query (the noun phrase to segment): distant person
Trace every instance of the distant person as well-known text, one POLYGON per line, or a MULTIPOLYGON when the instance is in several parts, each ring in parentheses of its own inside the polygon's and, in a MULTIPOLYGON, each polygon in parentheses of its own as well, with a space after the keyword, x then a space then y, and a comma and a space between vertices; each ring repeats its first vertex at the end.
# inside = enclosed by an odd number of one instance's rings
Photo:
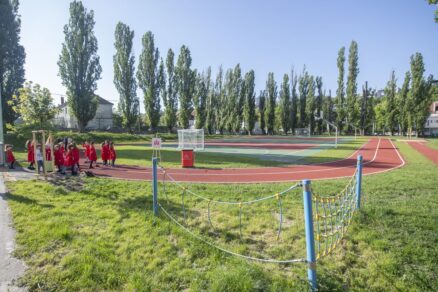
POLYGON ((108 140, 105 140, 101 145, 101 158, 103 162, 103 165, 108 165, 108 161, 110 158, 109 144, 108 140))
POLYGON ((43 155, 42 148, 41 144, 37 144, 36 152, 35 153, 37 165, 37 172, 39 173, 44 171, 44 159, 43 155))
POLYGON ((34 164, 35 164, 35 160, 34 145, 32 140, 27 140, 25 145, 27 152, 27 160, 29 163, 28 169, 33 170, 35 169, 34 164))
POLYGON ((109 151, 109 157, 111 161, 111 166, 113 167, 115 166, 116 156, 117 158, 116 153, 114 146, 114 143, 112 142, 110 142, 109 151))
POLYGON ((54 154, 55 164, 58 169, 58 172, 62 174, 65 174, 64 157, 64 152, 63 148, 61 151, 61 146, 58 144, 57 143, 54 147, 54 154))
POLYGON ((89 160, 90 162, 89 167, 90 169, 94 168, 93 166, 93 162, 95 162, 96 164, 97 159, 97 155, 96 150, 94 145, 94 141, 91 141, 89 147, 89 160))
POLYGON ((82 145, 82 146, 85 150, 85 161, 86 165, 88 163, 90 159, 89 160, 90 152, 89 154, 90 150, 90 145, 88 141, 85 141, 82 145))
POLYGON ((6 154, 6 161, 9 169, 14 169, 14 167, 15 161, 16 161, 13 153, 13 149, 12 145, 6 145, 6 150, 5 148, 6 154))
POLYGON ((80 173, 80 153, 79 149, 75 143, 73 142, 74 143, 69 144, 73 146, 72 153, 73 153, 73 157, 75 165, 74 165, 76 170, 77 169, 80 173))
POLYGON ((70 144, 67 149, 68 149, 65 156, 65 165, 67 168, 71 168, 71 173, 72 175, 76 175, 76 165, 73 150, 74 146, 70 144))

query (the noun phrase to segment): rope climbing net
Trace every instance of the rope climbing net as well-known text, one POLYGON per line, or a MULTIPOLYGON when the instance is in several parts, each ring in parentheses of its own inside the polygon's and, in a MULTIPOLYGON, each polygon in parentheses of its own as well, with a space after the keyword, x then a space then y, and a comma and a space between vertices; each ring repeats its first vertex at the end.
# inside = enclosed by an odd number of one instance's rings
POLYGON ((284 260, 263 258, 250 256, 238 253, 219 246, 211 241, 196 233, 189 229, 186 223, 187 219, 187 213, 186 200, 188 196, 191 196, 206 203, 206 210, 209 226, 213 229, 212 218, 212 209, 213 205, 234 206, 239 208, 238 216, 239 226, 239 233, 242 238, 243 211, 245 206, 256 204, 268 200, 276 200, 279 214, 278 219, 278 227, 276 232, 277 240, 280 238, 282 232, 283 220, 283 199, 294 190, 302 186, 300 183, 295 184, 280 192, 256 199, 244 201, 229 201, 212 199, 201 195, 175 180, 163 167, 159 167, 161 173, 163 190, 162 191, 167 201, 169 201, 166 189, 166 181, 171 182, 179 188, 181 192, 181 197, 182 223, 174 216, 172 216, 170 211, 165 208, 162 204, 158 202, 159 207, 168 218, 185 231, 195 238, 219 250, 228 254, 250 260, 268 263, 277 263, 282 264, 291 263, 306 262, 306 259, 290 259, 284 260))
POLYGON ((312 192, 313 210, 313 218, 315 234, 316 258, 317 260, 330 254, 339 244, 351 222, 353 216, 356 209, 357 201, 357 195, 356 191, 357 185, 357 169, 356 171, 348 183, 342 191, 335 195, 327 196, 321 196, 312 192))

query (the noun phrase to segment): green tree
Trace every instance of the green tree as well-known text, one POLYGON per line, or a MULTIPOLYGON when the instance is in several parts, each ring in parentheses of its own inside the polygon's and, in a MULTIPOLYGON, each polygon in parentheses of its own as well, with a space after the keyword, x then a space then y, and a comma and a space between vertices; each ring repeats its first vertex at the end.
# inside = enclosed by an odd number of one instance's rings
POLYGON ((368 82, 366 82, 362 89, 363 92, 362 97, 360 103, 360 121, 359 126, 361 134, 364 135, 367 127, 368 115, 369 115, 368 111, 369 95, 368 82))
POLYGON ((42 129, 48 126, 49 122, 55 117, 59 110, 54 104, 50 91, 46 88, 41 88, 41 86, 37 84, 33 85, 33 82, 27 82, 24 88, 19 89, 19 95, 12 98, 15 100, 13 110, 18 113, 26 124, 37 125, 42 129))
POLYGON ((267 132, 270 136, 274 134, 275 120, 276 98, 277 100, 277 86, 274 77, 274 73, 270 72, 269 74, 268 72, 268 78, 266 84, 266 107, 265 116, 267 132))
MULTIPOLYGON (((319 76, 315 78, 315 83, 317 91, 317 95, 315 101, 315 112, 316 116, 320 117, 322 113, 324 96, 322 87, 323 85, 322 78, 323 77, 319 76)), ((316 131, 318 135, 322 134, 323 130, 323 120, 319 118, 316 122, 316 131)))
MULTIPOLYGON (((346 106, 348 122, 353 125, 358 126, 359 122, 359 111, 357 99, 357 77, 359 73, 358 62, 358 46, 356 42, 352 40, 349 50, 349 62, 347 82, 346 99, 346 106)), ((349 128, 347 125, 347 129, 349 128)))
POLYGON ((260 128, 262 132, 262 134, 264 134, 266 133, 265 128, 266 130, 266 122, 265 118, 266 108, 266 92, 265 90, 261 90, 259 94, 259 106, 258 106, 260 122, 260 128))
POLYGON ((297 77, 292 70, 291 77, 291 86, 292 90, 291 97, 291 114, 290 125, 293 136, 295 134, 295 130, 297 126, 298 120, 297 114, 298 112, 298 101, 297 103, 298 98, 296 89, 298 81, 297 77))
MULTIPOLYGON (((438 5, 438 0, 428 0, 429 4, 432 5, 438 5)), ((435 22, 438 23, 438 7, 435 12, 435 22)))
POLYGON ((242 86, 242 81, 240 64, 237 64, 234 69, 232 73, 230 83, 228 83, 229 87, 228 94, 227 93, 229 110, 228 124, 228 128, 236 133, 240 131, 241 126, 243 109, 242 86))
MULTIPOLYGON (((216 129, 216 109, 218 105, 216 97, 214 85, 213 81, 210 81, 208 92, 207 102, 206 107, 206 121, 205 126, 209 134, 213 134, 215 129, 216 129)), ((210 73, 210 77, 211 75, 211 68, 209 67, 208 69, 210 73)))
POLYGON ((338 53, 337 61, 338 73, 338 82, 337 80, 338 85, 336 93, 336 120, 337 126, 340 132, 342 131, 346 115, 345 102, 345 87, 344 83, 345 67, 345 47, 342 47, 338 53))
POLYGON ((227 108, 226 97, 224 92, 223 69, 221 65, 216 76, 215 89, 214 88, 215 96, 215 100, 217 101, 217 105, 215 113, 216 119, 216 129, 222 134, 225 127, 227 115, 226 116, 227 110, 227 108))
POLYGON ((150 130, 156 131, 160 118, 160 89, 158 65, 159 55, 158 48, 155 47, 153 32, 149 31, 142 36, 142 43, 143 49, 139 59, 139 62, 137 72, 137 77, 139 85, 143 92, 144 96, 145 113, 150 125, 150 130))
POLYGON ((300 103, 299 108, 300 115, 299 116, 299 127, 303 128, 307 126, 307 117, 306 113, 307 105, 307 100, 309 93, 309 83, 310 77, 304 66, 302 75, 299 78, 299 84, 298 86, 300 103))
POLYGON ((81 1, 73 1, 70 5, 70 16, 69 23, 64 26, 65 39, 62 48, 58 63, 62 83, 67 89, 68 105, 78 121, 79 130, 83 133, 89 121, 94 118, 97 108, 97 99, 95 93, 97 86, 97 80, 100 79, 102 70, 97 52, 98 46, 97 41, 93 31, 95 23, 93 10, 87 12, 81 1))
POLYGON ((122 125, 127 128, 131 134, 138 118, 139 112, 139 100, 136 93, 137 86, 134 74, 135 68, 134 70, 135 58, 132 50, 134 34, 126 24, 119 22, 116 27, 115 32, 115 41, 114 45, 116 50, 116 53, 113 58, 114 72, 114 83, 119 95, 119 111, 122 117, 122 125))
POLYGON ((386 100, 383 100, 375 106, 375 117, 376 129, 384 134, 386 131, 386 111, 387 107, 386 104, 386 100))
POLYGON ((397 100, 396 105, 399 110, 399 114, 397 118, 399 126, 399 134, 402 135, 407 131, 407 126, 408 114, 410 110, 409 102, 408 97, 409 99, 409 87, 411 78, 409 70, 405 75, 404 81, 402 87, 397 96, 397 100))
POLYGON ((206 106, 207 98, 209 90, 211 74, 211 70, 207 70, 207 74, 202 74, 198 73, 196 78, 194 98, 194 105, 196 121, 195 125, 196 129, 200 129, 204 128, 205 124, 206 114, 206 106))
POLYGON ((314 134, 315 130, 315 117, 314 115, 316 107, 315 92, 315 84, 314 77, 312 76, 308 76, 308 82, 307 80, 308 88, 308 93, 306 99, 306 106, 305 110, 307 121, 307 125, 309 126, 311 135, 312 134, 314 134))
POLYGON ((244 85, 245 90, 244 93, 244 114, 245 129, 250 136, 254 128, 256 120, 256 112, 255 89, 255 75, 254 70, 251 70, 245 74, 244 85))
POLYGON ((177 118, 178 102, 176 88, 176 82, 174 60, 174 52, 170 48, 167 53, 166 62, 167 82, 166 93, 164 96, 163 103, 165 107, 164 118, 166 127, 170 133, 174 127, 176 127, 177 118))
POLYGON ((391 77, 387 84, 387 85, 384 91, 385 92, 386 106, 387 107, 385 111, 386 115, 385 117, 386 121, 386 125, 389 130, 391 135, 393 135, 393 131, 396 125, 397 121, 397 114, 398 109, 396 103, 397 84, 396 83, 397 81, 395 75, 395 71, 393 70, 391 74, 391 77))
POLYGON ((4 121, 9 124, 13 124, 17 117, 17 113, 12 109, 16 105, 16 101, 13 97, 23 85, 25 72, 24 70, 25 56, 24 47, 20 45, 21 20, 18 12, 19 4, 18 0, 0 0, 0 94, 2 105, 2 112, 4 121))
POLYGON ((192 61, 191 54, 189 48, 184 45, 180 48, 180 53, 178 57, 177 64, 175 69, 177 89, 179 100, 180 107, 179 112, 179 122, 181 127, 185 129, 189 128, 189 121, 191 117, 194 89, 195 77, 194 73, 191 69, 191 65, 192 61))
POLYGON ((425 70, 424 66, 423 57, 421 53, 417 53, 411 56, 411 74, 412 78, 411 91, 411 103, 413 106, 413 120, 415 124, 416 130, 416 135, 422 134, 424 130, 424 126, 427 119, 429 115, 429 109, 431 100, 431 96, 430 92, 432 77, 430 76, 428 81, 425 80, 424 75, 425 70))
POLYGON ((283 81, 281 85, 280 96, 279 114, 281 125, 281 126, 285 134, 287 134, 290 128, 290 123, 291 125, 290 119, 291 117, 290 112, 291 102, 289 78, 288 74, 284 74, 283 79, 283 81))

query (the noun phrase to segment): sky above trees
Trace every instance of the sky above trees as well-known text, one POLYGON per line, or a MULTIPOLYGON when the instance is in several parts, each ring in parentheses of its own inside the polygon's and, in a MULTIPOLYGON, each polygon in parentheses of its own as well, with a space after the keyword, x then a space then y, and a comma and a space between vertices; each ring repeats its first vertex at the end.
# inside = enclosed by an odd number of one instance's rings
MULTIPOLYGON (((118 21, 123 21, 135 31, 134 52, 137 63, 142 49, 141 38, 148 29, 154 33, 156 46, 163 58, 171 47, 176 53, 184 43, 191 49, 192 67, 202 71, 211 66, 214 75, 221 64, 226 68, 232 68, 239 62, 244 72, 254 69, 256 90, 264 89, 268 72, 274 72, 276 80, 279 84, 284 73, 290 73, 291 67, 300 73, 304 63, 309 71, 324 78, 324 88, 335 96, 338 70, 336 64, 337 53, 340 47, 349 45, 353 38, 358 44, 359 68, 358 85, 363 84, 367 80, 373 88, 384 88, 393 69, 400 82, 409 68, 409 57, 416 52, 422 52, 427 74, 438 76, 438 26, 433 20, 435 7, 428 5, 426 1, 301 1, 234 1, 230 0, 220 1, 151 1, 83 0, 84 6, 95 11, 95 32, 99 47, 98 52, 103 70, 97 93, 106 99, 117 102, 119 96, 113 82, 114 31, 118 21)), ((21 0, 19 11, 22 17, 22 43, 26 50, 26 78, 50 89, 52 93, 66 94, 58 73, 57 63, 63 40, 63 26, 67 23, 69 0, 56 1, 46 0, 37 1, 21 0)), ((60 99, 54 95, 55 101, 60 99)))

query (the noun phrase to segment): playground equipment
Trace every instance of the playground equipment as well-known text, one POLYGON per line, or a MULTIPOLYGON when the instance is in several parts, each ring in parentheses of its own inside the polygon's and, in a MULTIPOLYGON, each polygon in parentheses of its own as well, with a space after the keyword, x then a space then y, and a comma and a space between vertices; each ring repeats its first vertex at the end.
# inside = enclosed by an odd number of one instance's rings
POLYGON ((232 202, 216 200, 202 196, 177 182, 173 178, 165 169, 159 167, 157 158, 152 159, 152 180, 153 212, 155 216, 159 215, 160 210, 175 224, 195 238, 210 246, 230 255, 264 263, 275 263, 282 264, 307 263, 307 280, 312 291, 317 291, 317 262, 322 258, 331 254, 339 245, 340 241, 344 236, 351 222, 354 215, 361 207, 362 156, 358 155, 356 171, 342 191, 335 195, 327 196, 318 195, 313 192, 310 180, 304 180, 300 183, 293 185, 282 192, 250 201, 232 202), (207 201, 208 220, 211 227, 211 215, 210 208, 211 204, 234 205, 239 207, 240 234, 242 223, 242 206, 253 204, 268 200, 278 200, 279 220, 277 238, 281 235, 283 215, 282 199, 298 187, 302 187, 306 246, 306 258, 302 258, 282 260, 254 257, 234 252, 220 246, 189 229, 185 224, 186 218, 185 196, 192 196, 199 200, 207 201), (173 182, 182 190, 181 199, 181 209, 183 213, 184 223, 179 222, 160 202, 158 185, 159 175, 163 180, 163 193, 167 196, 164 182, 166 178, 173 182))
POLYGON ((194 161, 195 157, 193 152, 199 150, 204 150, 204 129, 184 129, 182 130, 178 130, 178 147, 181 151, 182 166, 183 168, 190 167, 194 167, 194 161))
POLYGON ((320 116, 315 115, 315 120, 323 120, 328 126, 332 126, 335 130, 335 148, 337 148, 338 142, 338 127, 334 124, 323 118, 323 111, 321 111, 320 114, 320 116))
MULTIPOLYGON (((46 131, 42 130, 32 131, 32 137, 33 145, 34 149, 35 161, 37 161, 37 145, 39 144, 41 145, 41 149, 43 160, 43 168, 42 172, 44 176, 47 176, 47 172, 55 169, 54 155, 53 144, 53 137, 50 131, 48 133, 48 138, 46 141, 46 131), (40 140, 37 140, 39 136, 40 140)), ((42 171, 37 167, 38 175, 42 171)))

